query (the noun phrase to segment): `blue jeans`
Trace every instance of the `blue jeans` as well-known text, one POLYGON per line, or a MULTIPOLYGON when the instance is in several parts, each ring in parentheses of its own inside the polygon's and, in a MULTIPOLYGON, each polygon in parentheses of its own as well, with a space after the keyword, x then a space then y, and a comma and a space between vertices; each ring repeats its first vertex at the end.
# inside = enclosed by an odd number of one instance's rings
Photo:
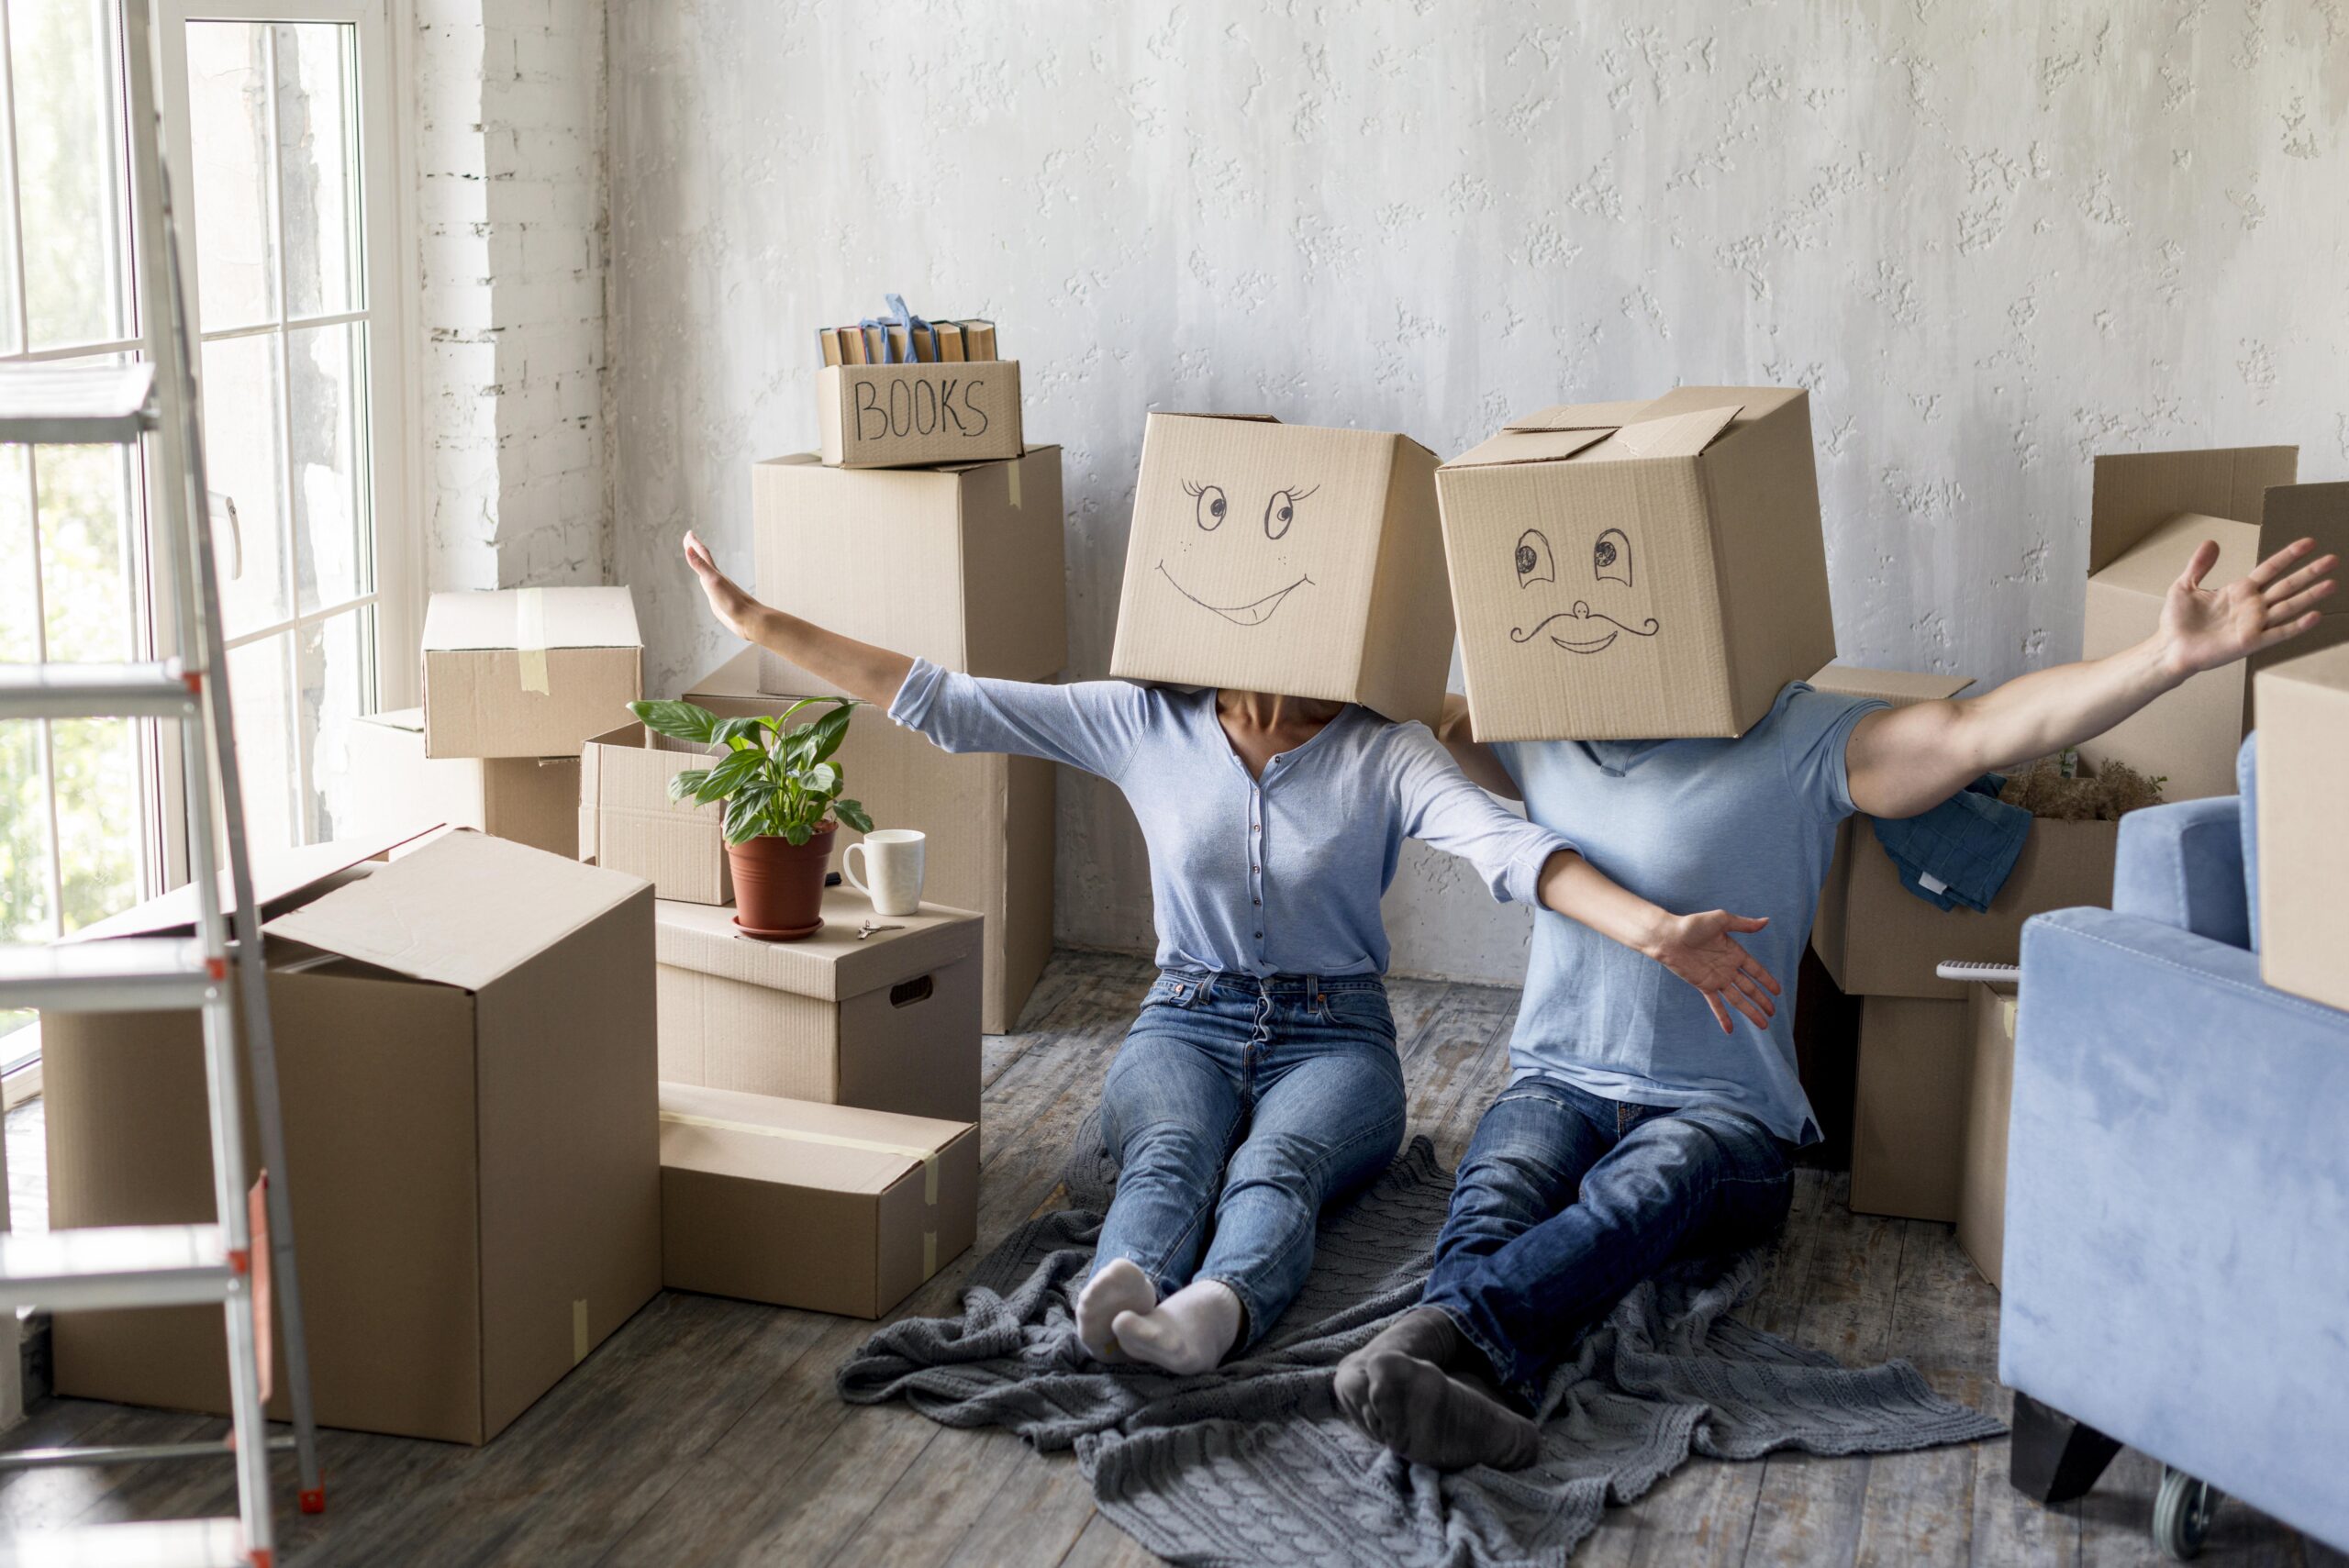
POLYGON ((1621 1296, 1679 1252, 1720 1250, 1759 1241, 1781 1225, 1790 1207, 1792 1177, 1788 1148, 1752 1118, 1718 1106, 1667 1108, 1609 1101, 1553 1079, 1536 1076, 1516 1082, 1486 1111, 1463 1162, 1422 1303, 1443 1311, 1490 1363, 1497 1387, 1534 1410, 1548 1373, 1621 1296))
POLYGON ((1102 1119, 1105 1143, 1121 1167, 1096 1259, 1130 1258, 1150 1276, 1161 1298, 1197 1279, 1219 1280, 1236 1294, 1246 1314, 1238 1350, 1258 1340, 1298 1294, 1311 1264, 1316 1220, 1323 1207, 1356 1192, 1386 1167, 1398 1149, 1406 1114, 1402 1073, 1384 985, 1376 979, 1167 973, 1155 981, 1105 1081, 1102 1119))

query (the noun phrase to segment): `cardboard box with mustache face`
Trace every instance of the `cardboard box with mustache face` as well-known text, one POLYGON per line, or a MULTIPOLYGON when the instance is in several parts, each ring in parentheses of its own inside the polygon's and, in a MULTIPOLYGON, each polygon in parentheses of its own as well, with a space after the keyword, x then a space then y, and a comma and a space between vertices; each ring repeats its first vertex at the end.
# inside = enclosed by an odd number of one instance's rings
POLYGON ((1385 432, 1286 426, 1264 417, 1152 414, 1146 427, 1111 673, 1119 677, 1357 702, 1392 719, 1433 721, 1441 715, 1453 629, 1434 489, 1435 455, 1405 437, 1385 432))
POLYGON ((1805 392, 1783 388, 1684 387, 1652 400, 1551 407, 1520 420, 1440 469, 1436 481, 1475 732, 1479 740, 1736 737, 1765 716, 1785 683, 1803 679, 1834 656, 1834 641, 1805 392))

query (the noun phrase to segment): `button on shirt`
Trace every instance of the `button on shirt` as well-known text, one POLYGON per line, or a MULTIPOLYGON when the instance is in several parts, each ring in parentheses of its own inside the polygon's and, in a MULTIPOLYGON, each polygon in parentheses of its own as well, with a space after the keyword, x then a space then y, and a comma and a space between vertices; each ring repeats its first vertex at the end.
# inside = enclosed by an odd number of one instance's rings
POLYGON ((1551 853, 1572 847, 1559 833, 1519 818, 1469 780, 1422 723, 1396 724, 1350 704, 1308 741, 1272 759, 1253 780, 1220 727, 1214 691, 1184 692, 1109 681, 1052 685, 970 677, 917 660, 889 714, 949 751, 998 751, 1040 756, 1096 773, 1119 785, 1133 808, 1149 847, 1161 967, 1252 974, 1298 973, 1334 977, 1385 973, 1390 953, 1379 907, 1407 836, 1420 839, 1471 862, 1497 899, 1537 902, 1539 873, 1551 853))
POLYGON ((1511 1048, 1512 1080, 1537 1072, 1615 1101, 1672 1107, 1711 1102, 1746 1112, 1784 1140, 1805 1144, 1820 1136, 1798 1076, 1791 1036, 1797 974, 1832 853, 1837 823, 1853 812, 1844 753, 1854 725, 1880 702, 1823 693, 1792 682, 1762 722, 1737 740, 1500 742, 1491 748, 1520 788, 1533 821, 1575 824, 1577 848, 1592 864, 1628 889, 1675 913, 1718 908, 1771 918, 1765 931, 1738 938, 1786 987, 1767 1033, 1737 1016, 1735 1033, 1723 1035, 1699 993, 1638 954, 1546 910, 1537 913, 1528 979, 1511 1048))

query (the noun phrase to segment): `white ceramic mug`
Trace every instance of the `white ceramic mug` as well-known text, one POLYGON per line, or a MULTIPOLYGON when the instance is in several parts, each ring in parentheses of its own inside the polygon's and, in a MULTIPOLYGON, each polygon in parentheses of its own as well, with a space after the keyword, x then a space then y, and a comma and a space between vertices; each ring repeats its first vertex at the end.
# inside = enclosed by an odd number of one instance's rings
POLYGON ((873 831, 846 848, 841 856, 841 871, 847 882, 870 897, 876 915, 896 917, 918 913, 924 877, 925 834, 916 829, 885 828, 873 831), (853 858, 863 851, 868 882, 858 874, 853 858))

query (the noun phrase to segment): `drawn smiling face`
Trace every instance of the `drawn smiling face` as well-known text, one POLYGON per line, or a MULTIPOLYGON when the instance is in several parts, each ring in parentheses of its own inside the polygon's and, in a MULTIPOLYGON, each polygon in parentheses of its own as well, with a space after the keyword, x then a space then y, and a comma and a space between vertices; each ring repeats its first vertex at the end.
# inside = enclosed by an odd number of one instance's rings
MULTIPOLYGON (((1576 654, 1594 655, 1607 651, 1624 634, 1643 638, 1656 636, 1660 624, 1652 615, 1634 622, 1593 607, 1588 599, 1577 595, 1568 606, 1511 629, 1510 640, 1520 645, 1544 634, 1556 647, 1576 654)), ((1631 541, 1620 528, 1604 528, 1589 545, 1586 555, 1578 550, 1569 561, 1565 587, 1606 597, 1628 612, 1631 591, 1635 587, 1631 541)), ((1520 535, 1514 548, 1515 576, 1521 592, 1548 584, 1554 601, 1560 584, 1558 565, 1548 536, 1540 528, 1529 528, 1520 535)))
POLYGON ((1273 490, 1260 504, 1251 495, 1232 535, 1220 532, 1240 507, 1219 484, 1186 480, 1182 489, 1191 500, 1194 532, 1185 541, 1186 547, 1212 548, 1201 536, 1213 536, 1261 557, 1261 572, 1252 568, 1251 578, 1270 590, 1236 603, 1219 604, 1186 586, 1163 555, 1155 570, 1184 597, 1233 624, 1251 627, 1264 624, 1297 588, 1313 584, 1313 578, 1295 564, 1295 554, 1287 542, 1301 516, 1301 504, 1319 487, 1309 485, 1290 485, 1273 490))

